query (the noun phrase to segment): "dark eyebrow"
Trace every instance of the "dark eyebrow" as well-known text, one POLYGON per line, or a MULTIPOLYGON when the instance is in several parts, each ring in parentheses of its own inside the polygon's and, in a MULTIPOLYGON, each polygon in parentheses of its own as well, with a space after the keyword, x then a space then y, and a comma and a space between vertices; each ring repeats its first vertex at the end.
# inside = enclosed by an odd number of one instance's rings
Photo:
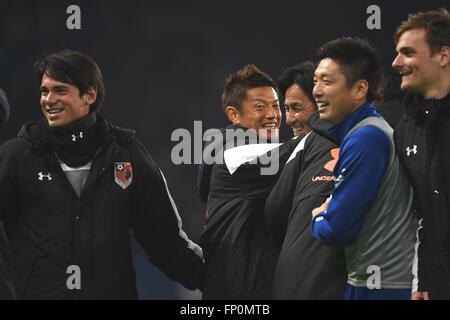
POLYGON ((303 105, 301 103, 297 102, 291 102, 293 103, 287 104, 285 102, 285 106, 292 107, 302 107, 303 105))
MULTIPOLYGON (((266 101, 259 99, 254 99, 253 102, 256 103, 260 102, 261 103, 265 104, 266 102, 266 101)), ((279 103, 279 99, 276 99, 271 102, 272 103, 279 103)))
MULTIPOLYGON (((66 90, 70 87, 63 85, 59 85, 55 86, 51 89, 54 91, 56 90, 57 91, 62 90, 66 90)), ((48 88, 44 86, 41 86, 41 91, 47 90, 48 92, 48 88)))
POLYGON ((323 72, 319 74, 314 73, 313 81, 315 79, 326 77, 329 75, 325 72, 323 72))
POLYGON ((410 53, 414 53, 417 51, 414 48, 410 47, 403 47, 399 49, 399 52, 405 54, 410 53))

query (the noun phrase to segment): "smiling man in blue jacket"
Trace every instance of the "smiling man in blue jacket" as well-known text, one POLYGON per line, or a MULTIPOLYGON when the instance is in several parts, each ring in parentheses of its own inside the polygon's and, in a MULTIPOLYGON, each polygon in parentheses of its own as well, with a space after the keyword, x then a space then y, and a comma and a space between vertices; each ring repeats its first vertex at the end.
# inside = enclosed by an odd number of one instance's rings
POLYGON ((341 38, 327 43, 320 48, 318 56, 319 63, 315 72, 313 93, 320 113, 320 119, 333 125, 328 133, 340 143, 339 159, 334 170, 336 181, 331 197, 318 208, 314 209, 311 229, 314 237, 325 244, 345 247, 346 262, 348 275, 345 299, 409 299, 411 292, 415 220, 411 211, 412 193, 406 178, 401 169, 394 147, 392 129, 378 113, 370 102, 375 99, 380 80, 380 68, 375 50, 366 41, 355 38, 341 38))

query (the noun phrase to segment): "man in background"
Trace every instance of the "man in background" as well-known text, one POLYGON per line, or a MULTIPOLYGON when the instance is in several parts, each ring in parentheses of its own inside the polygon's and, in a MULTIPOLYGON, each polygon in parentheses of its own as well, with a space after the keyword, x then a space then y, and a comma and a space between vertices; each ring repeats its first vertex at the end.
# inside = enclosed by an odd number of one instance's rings
POLYGON ((421 224, 418 230, 417 248, 414 270, 415 275, 412 299, 450 299, 450 150, 450 15, 446 9, 411 14, 397 29, 394 37, 396 45, 397 56, 392 65, 401 74, 401 89, 407 93, 404 103, 407 117, 396 126, 395 139, 399 156, 403 163, 414 190, 414 202, 421 224))

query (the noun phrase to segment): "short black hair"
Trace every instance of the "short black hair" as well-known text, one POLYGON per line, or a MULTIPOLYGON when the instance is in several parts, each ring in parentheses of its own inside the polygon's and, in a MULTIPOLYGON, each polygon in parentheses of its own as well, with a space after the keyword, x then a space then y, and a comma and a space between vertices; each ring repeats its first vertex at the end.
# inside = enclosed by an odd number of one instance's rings
POLYGON ((315 64, 310 61, 306 61, 292 67, 286 68, 279 77, 277 81, 279 91, 282 96, 285 96, 286 92, 292 85, 297 84, 305 93, 310 100, 315 104, 315 100, 312 93, 314 85, 314 78, 315 64))
POLYGON ((277 89, 276 85, 272 78, 252 64, 245 66, 227 77, 222 97, 222 106, 225 112, 228 105, 229 106, 233 106, 240 110, 242 101, 246 98, 246 90, 261 87, 273 87, 276 91, 277 89))
POLYGON ((367 101, 373 101, 379 99, 379 93, 382 76, 382 71, 380 63, 380 59, 374 47, 370 45, 368 41, 358 38, 348 37, 344 37, 327 42, 318 51, 317 57, 318 63, 323 59, 329 58, 337 62, 340 66, 342 72, 345 76, 347 85, 352 86, 356 81, 364 79, 368 82, 369 86, 367 96, 367 101))
POLYGON ((105 91, 102 74, 98 66, 92 58, 85 54, 77 51, 67 50, 46 54, 35 63, 34 68, 40 84, 44 73, 53 79, 73 85, 78 88, 80 92, 80 96, 87 93, 92 86, 95 89, 97 93, 96 101, 90 106, 90 113, 101 109, 103 100, 105 95, 105 91))

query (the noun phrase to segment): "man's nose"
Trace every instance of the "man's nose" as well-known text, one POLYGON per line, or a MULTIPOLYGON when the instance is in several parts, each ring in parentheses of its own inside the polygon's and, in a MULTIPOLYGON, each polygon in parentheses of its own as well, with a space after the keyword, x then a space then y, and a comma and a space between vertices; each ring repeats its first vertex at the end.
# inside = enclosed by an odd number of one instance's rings
POLYGON ((290 112, 286 111, 286 123, 288 126, 292 125, 295 121, 296 120, 293 114, 293 112, 290 112))
POLYGON ((313 90, 313 94, 314 98, 320 97, 323 94, 321 86, 318 82, 317 84, 314 85, 313 90))
POLYGON ((392 67, 396 69, 398 69, 402 66, 403 62, 402 59, 400 55, 397 55, 392 64, 392 67))
POLYGON ((272 106, 268 108, 267 107, 265 117, 269 119, 272 119, 277 118, 277 113, 275 109, 272 106))
POLYGON ((57 98, 56 94, 54 94, 51 90, 45 97, 45 102, 50 105, 55 104, 57 100, 57 98))

